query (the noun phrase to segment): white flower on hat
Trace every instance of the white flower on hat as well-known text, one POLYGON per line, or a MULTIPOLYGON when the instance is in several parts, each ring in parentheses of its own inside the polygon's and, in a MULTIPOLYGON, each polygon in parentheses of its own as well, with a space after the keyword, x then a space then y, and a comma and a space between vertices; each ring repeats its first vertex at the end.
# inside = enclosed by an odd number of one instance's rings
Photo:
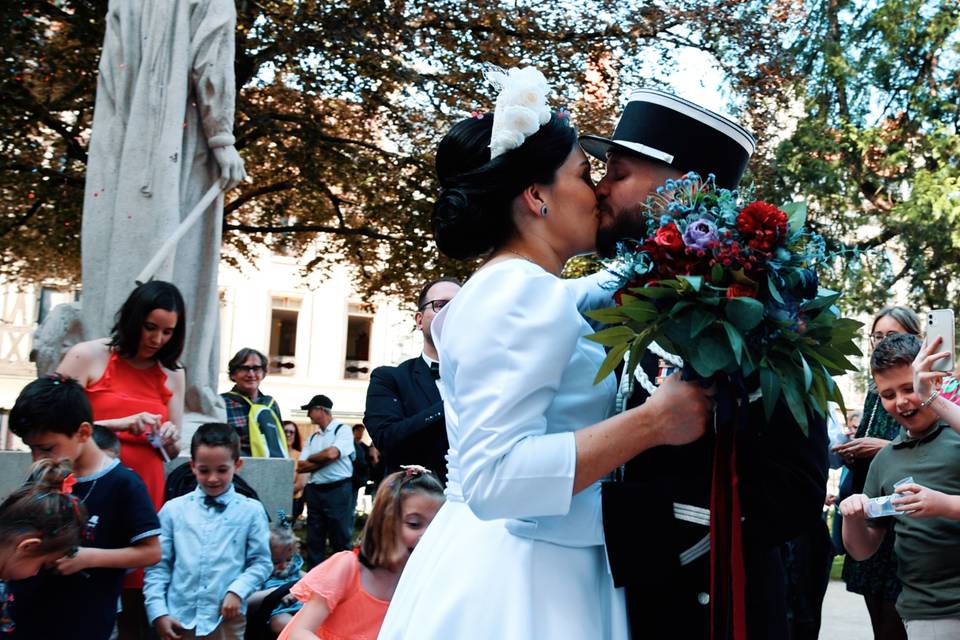
POLYGON ((541 72, 533 67, 513 68, 506 71, 493 67, 487 74, 487 79, 501 90, 495 106, 490 145, 492 158, 522 145, 526 137, 534 133, 550 120, 551 112, 546 102, 546 97, 549 92, 549 85, 541 72))

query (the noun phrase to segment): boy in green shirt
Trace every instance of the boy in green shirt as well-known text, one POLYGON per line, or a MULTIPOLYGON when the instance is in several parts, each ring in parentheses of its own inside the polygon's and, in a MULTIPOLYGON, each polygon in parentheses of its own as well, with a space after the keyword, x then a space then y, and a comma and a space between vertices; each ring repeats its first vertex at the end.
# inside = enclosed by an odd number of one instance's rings
POLYGON ((923 640, 936 637, 960 637, 960 534, 960 435, 943 423, 929 405, 933 398, 923 398, 915 391, 913 364, 921 350, 921 341, 908 333, 887 336, 876 348, 871 359, 871 369, 883 407, 902 427, 900 435, 878 453, 870 466, 863 493, 850 496, 839 505, 844 519, 843 542, 850 556, 860 561, 870 557, 879 547, 888 528, 896 527, 895 551, 898 558, 898 575, 904 585, 896 607, 904 620, 909 640, 923 640), (898 515, 869 519, 867 513, 870 498, 895 494, 899 494, 892 502, 898 515), (893 486, 911 475, 915 481, 893 486))

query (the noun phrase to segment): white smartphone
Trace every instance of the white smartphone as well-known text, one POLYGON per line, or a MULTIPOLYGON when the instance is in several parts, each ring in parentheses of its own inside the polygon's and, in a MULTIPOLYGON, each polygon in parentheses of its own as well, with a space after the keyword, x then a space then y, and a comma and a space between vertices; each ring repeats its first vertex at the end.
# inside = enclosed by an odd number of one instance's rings
POLYGON ((943 339, 936 352, 950 351, 949 357, 941 358, 933 363, 932 369, 938 371, 953 372, 955 365, 955 321, 953 309, 935 309, 927 312, 926 338, 929 344, 938 336, 943 339))

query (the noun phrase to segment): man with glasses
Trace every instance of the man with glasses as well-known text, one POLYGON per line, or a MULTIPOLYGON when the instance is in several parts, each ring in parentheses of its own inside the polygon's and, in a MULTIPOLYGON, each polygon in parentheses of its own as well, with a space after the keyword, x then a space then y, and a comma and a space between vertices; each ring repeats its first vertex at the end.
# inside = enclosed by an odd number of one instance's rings
POLYGON ((384 366, 374 369, 371 375, 367 395, 364 422, 377 449, 381 452, 385 475, 398 470, 403 465, 421 465, 434 472, 443 483, 446 479, 446 452, 448 447, 442 402, 439 391, 439 365, 437 351, 432 338, 430 325, 436 315, 460 290, 460 282, 451 278, 442 278, 428 283, 420 290, 415 317, 416 327, 423 333, 423 350, 421 355, 405 361, 394 367, 384 366))
POLYGON ((228 423, 236 430, 240 438, 242 456, 265 457, 287 457, 286 439, 282 427, 282 418, 279 407, 273 398, 260 392, 259 388, 266 373, 268 360, 266 356, 258 350, 250 348, 242 348, 232 357, 228 364, 229 377, 234 382, 234 386, 230 391, 220 394, 225 403, 228 423))

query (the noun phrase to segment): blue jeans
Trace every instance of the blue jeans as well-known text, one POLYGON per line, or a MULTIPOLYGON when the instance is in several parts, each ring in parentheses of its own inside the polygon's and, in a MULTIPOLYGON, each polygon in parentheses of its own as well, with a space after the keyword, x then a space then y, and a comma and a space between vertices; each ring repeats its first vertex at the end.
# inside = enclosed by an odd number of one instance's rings
POLYGON ((354 497, 351 478, 347 478, 341 481, 323 485, 309 484, 305 487, 304 496, 307 507, 307 532, 306 543, 308 560, 312 566, 317 566, 326 559, 326 545, 328 540, 334 553, 351 548, 351 526, 354 508, 354 497))

